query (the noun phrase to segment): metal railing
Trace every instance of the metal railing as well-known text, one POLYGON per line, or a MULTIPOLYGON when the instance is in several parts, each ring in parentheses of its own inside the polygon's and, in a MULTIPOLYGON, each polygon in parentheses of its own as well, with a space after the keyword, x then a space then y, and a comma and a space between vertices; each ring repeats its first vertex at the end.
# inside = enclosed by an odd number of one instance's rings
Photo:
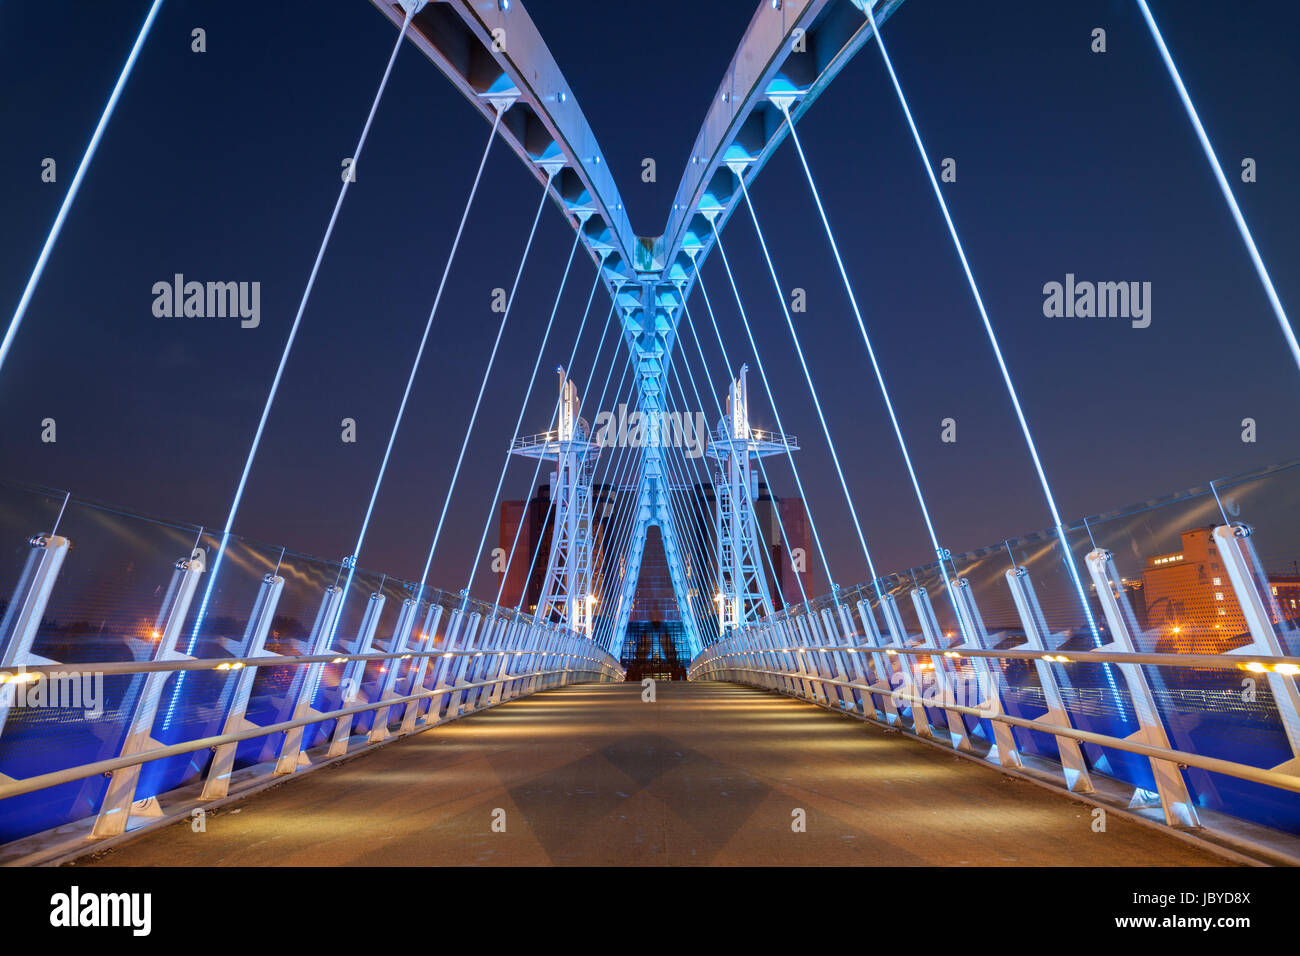
POLYGON ((84 827, 94 839, 112 838, 157 817, 181 790, 201 786, 201 803, 226 799, 237 776, 240 791, 537 691, 578 682, 623 680, 618 662, 586 637, 529 615, 333 562, 307 558, 232 536, 225 542, 203 530, 162 522, 40 489, 0 484, 0 534, 19 544, 15 529, 40 522, 51 528, 0 559, 0 653, 0 845, 48 831, 84 827), (157 552, 183 544, 188 554, 167 571, 157 552), (209 581, 208 554, 218 546, 226 550, 219 578, 209 581))
MULTIPOLYGON (((0 782, 0 800, 99 775, 115 773, 168 757, 222 747, 338 719, 408 704, 396 728, 392 715, 377 720, 366 737, 368 743, 383 742, 543 690, 581 681, 622 681, 623 675, 609 656, 595 657, 579 645, 590 643, 562 634, 554 637, 554 645, 532 649, 436 651, 395 654, 246 658, 174 662, 104 662, 77 665, 74 670, 63 664, 34 665, 12 674, 0 674, 3 683, 28 685, 42 679, 76 679, 88 675, 170 672, 200 670, 235 671, 248 667, 301 666, 325 662, 378 661, 457 660, 460 664, 437 667, 432 687, 416 682, 417 664, 412 664, 407 692, 275 724, 219 734, 44 773, 29 778, 0 782), (512 658, 522 666, 510 668, 512 658)), ((206 774, 205 796, 225 796, 222 781, 230 775, 215 759, 206 774)), ((355 739, 343 738, 341 749, 329 753, 330 759, 344 755, 355 739)), ((105 806, 98 811, 100 820, 127 808, 105 806)), ((293 773, 277 767, 271 774, 293 773)))
POLYGON ((1300 539, 1300 463, 1292 462, 1067 526, 1067 540, 1043 533, 955 557, 787 608, 729 634, 702 652, 689 666, 689 679, 733 681, 772 690, 876 721, 1013 772, 1026 770, 1078 794, 1124 792, 1133 808, 1161 812, 1165 825, 1221 828, 1232 817, 1284 834, 1300 834, 1300 687, 1300 572, 1266 571, 1256 544, 1268 553, 1272 568, 1293 566, 1294 543, 1300 539), (1071 586, 1068 561, 1083 567, 1083 591, 1071 586), (1247 516, 1268 530, 1263 536, 1229 516, 1247 516))

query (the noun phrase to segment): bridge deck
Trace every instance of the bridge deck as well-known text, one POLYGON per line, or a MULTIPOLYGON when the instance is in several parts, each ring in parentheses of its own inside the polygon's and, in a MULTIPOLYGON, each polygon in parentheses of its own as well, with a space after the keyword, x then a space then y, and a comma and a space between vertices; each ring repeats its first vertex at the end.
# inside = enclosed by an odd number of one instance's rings
POLYGON ((1092 832, 1090 807, 915 741, 778 696, 727 684, 659 684, 657 703, 642 703, 639 684, 575 686, 527 698, 448 725, 304 777, 208 816, 206 833, 194 833, 188 824, 169 826, 97 859, 105 865, 804 864, 901 865, 1216 865, 1219 858, 1112 814, 1105 833, 1092 832), (792 809, 806 810, 807 832, 791 832, 792 809), (491 832, 494 809, 505 809, 506 833, 491 832))

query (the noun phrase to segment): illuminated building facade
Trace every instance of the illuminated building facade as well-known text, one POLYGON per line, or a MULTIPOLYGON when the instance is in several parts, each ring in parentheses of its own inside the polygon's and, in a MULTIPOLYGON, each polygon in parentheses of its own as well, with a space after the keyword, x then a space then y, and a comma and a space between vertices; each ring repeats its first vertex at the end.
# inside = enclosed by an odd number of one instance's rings
MULTIPOLYGON (((1134 600, 1135 610, 1144 614, 1143 624, 1158 635, 1157 647, 1160 652, 1215 653, 1250 643, 1247 622, 1235 596, 1210 528, 1202 527, 1182 532, 1179 550, 1148 557, 1142 576, 1141 601, 1134 600)), ((1269 574, 1267 582, 1282 618, 1294 620, 1300 616, 1300 575, 1269 574)))

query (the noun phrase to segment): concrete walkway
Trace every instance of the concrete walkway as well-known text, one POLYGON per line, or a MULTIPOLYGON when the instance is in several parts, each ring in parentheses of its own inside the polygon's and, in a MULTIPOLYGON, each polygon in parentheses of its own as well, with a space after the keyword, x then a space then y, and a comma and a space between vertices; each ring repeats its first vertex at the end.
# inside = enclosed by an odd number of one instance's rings
POLYGON ((1217 865, 1219 858, 1111 813, 1104 833, 1093 833, 1091 808, 916 741, 776 695, 728 684, 659 684, 657 703, 642 703, 639 685, 581 685, 533 696, 396 743, 331 769, 324 769, 208 815, 206 833, 193 833, 188 823, 170 826, 98 858, 97 865, 245 866, 260 865, 766 865, 1217 865), (793 832, 797 809, 806 817, 806 832, 793 832), (493 832, 502 812, 506 832, 493 832))

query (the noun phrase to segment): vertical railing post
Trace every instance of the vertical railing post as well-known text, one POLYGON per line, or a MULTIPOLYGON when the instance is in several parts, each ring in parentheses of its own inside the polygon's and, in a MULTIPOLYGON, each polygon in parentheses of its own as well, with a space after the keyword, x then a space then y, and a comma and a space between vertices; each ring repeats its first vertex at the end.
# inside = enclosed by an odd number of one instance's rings
MULTIPOLYGON (((438 683, 445 654, 455 639, 460 620, 460 611, 453 611, 450 618, 443 654, 432 657, 425 656, 421 658, 407 690, 407 696, 424 691, 427 671, 432 660, 435 688, 438 683)), ((399 732, 403 735, 413 733, 422 707, 429 711, 436 703, 436 696, 425 699, 418 699, 407 702, 399 732)), ((441 604, 433 603, 426 620, 422 650, 432 652, 436 642, 437 627, 445 610, 441 604)), ((433 722, 426 718, 426 724, 433 722)))
MULTIPOLYGON (((205 551, 196 547, 187 559, 178 560, 154 629, 160 634, 152 660, 156 662, 192 659, 177 648, 182 630, 193 597, 205 568, 205 551)), ((94 839, 122 834, 126 830, 142 767, 136 764, 112 772, 109 785, 92 831, 94 839)), ((132 756, 158 744, 151 735, 164 687, 173 672, 155 671, 148 673, 134 708, 121 751, 123 757, 132 756)))
MULTIPOLYGON (((491 620, 486 630, 482 648, 483 657, 473 679, 480 682, 489 680, 495 677, 499 659, 498 652, 505 630, 509 625, 509 621, 502 616, 491 620)), ((471 712, 477 711, 492 701, 494 685, 479 687, 473 694, 473 702, 470 708, 471 712)))
MULTIPOLYGON (((836 647, 846 642, 840 634, 833 614, 829 608, 822 608, 820 616, 825 645, 829 647, 836 647)), ((824 653, 830 669, 831 679, 849 680, 844 651, 830 650, 824 653)), ((852 689, 839 685, 830 685, 838 700, 841 709, 856 709, 856 701, 853 696, 852 689)))
MULTIPOLYGON (((1125 608, 1121 607, 1112 584, 1117 579, 1110 552, 1097 548, 1087 555, 1086 563, 1113 640, 1099 649, 1131 654, 1136 652, 1125 608)), ((1170 748, 1170 743, 1148 681, 1140 665, 1129 663, 1121 663, 1116 666, 1124 678, 1140 729, 1126 739, 1138 741, 1155 747, 1170 748)), ((1149 758, 1166 824, 1188 827, 1199 827, 1199 819, 1179 766, 1171 761, 1149 758)), ((1144 793, 1140 791, 1134 794, 1133 806, 1146 805, 1148 801, 1144 793)))
MULTIPOLYGON (((983 688, 977 707, 991 722, 994 738, 993 746, 985 758, 1006 767, 1023 767, 1023 762, 1016 744, 1012 727, 996 718, 1004 714, 998 680, 1001 671, 982 657, 972 657, 969 662, 983 688)), ((967 578, 954 578, 949 583, 961 631, 971 642, 972 649, 991 650, 991 641, 984 625, 967 578)))
MULTIPOLYGON (((947 644, 941 638, 941 631, 926 587, 914 587, 911 591, 911 598, 920 624, 923 646, 934 649, 936 653, 931 657, 930 668, 940 698, 938 706, 955 701, 947 670, 948 660, 942 653, 947 644)), ((964 715, 957 711, 945 708, 944 712, 949 731, 951 744, 956 749, 969 752, 973 750, 964 720, 964 715)), ((917 696, 924 699, 926 695, 923 688, 917 696)))
MULTIPOLYGON (((69 539, 52 534, 33 537, 28 541, 31 548, 18 582, 0 625, 0 671, 11 675, 30 664, 54 663, 31 652, 42 619, 59 572, 69 549, 69 539)), ((6 682, 0 689, 0 736, 3 731, 16 688, 12 682, 6 682)))
POLYGON ((815 623, 810 614, 801 614, 795 622, 801 651, 799 655, 804 673, 807 675, 806 696, 815 701, 821 701, 826 698, 825 685, 820 681, 821 673, 819 656, 814 649, 815 642, 810 631, 810 625, 815 623))
MULTIPOLYGON (((1237 655, 1286 656, 1288 651, 1283 647, 1273 623, 1274 619, 1283 620, 1280 609, 1267 605, 1255 582, 1268 586, 1268 578, 1260 564, 1251 540, 1253 529, 1246 524, 1216 526, 1213 535, 1228 573, 1232 588, 1245 618, 1252 642, 1228 652, 1237 655)), ((1293 756, 1290 760, 1272 768, 1276 772, 1300 775, 1300 692, 1294 676, 1270 671, 1265 675, 1293 756)), ((1271 592, 1266 599, 1272 604, 1271 592)))
POLYGON ((500 682, 491 685, 488 701, 488 706, 494 706, 507 699, 505 695, 508 682, 507 677, 511 654, 520 622, 516 619, 505 621, 502 635, 498 644, 496 662, 493 670, 490 675, 490 679, 500 682))
MULTIPOLYGON (((896 648, 908 647, 907 634, 893 594, 885 593, 880 597, 880 604, 891 638, 890 643, 896 648)), ((919 669, 917 659, 910 655, 895 655, 907 659, 898 661, 898 674, 904 682, 904 688, 910 688, 916 692, 913 696, 920 698, 922 681, 918 679, 919 669)), ((933 732, 923 704, 909 701, 913 722, 913 732, 922 737, 934 737, 933 732)))
MULTIPOLYGON (((900 716, 892 696, 894 668, 888 656, 881 650, 873 650, 869 656, 875 672, 875 681, 869 682, 870 690, 875 693, 868 695, 868 699, 874 703, 877 696, 880 701, 879 707, 874 708, 883 714, 887 724, 893 726, 899 724, 900 716)), ((867 600, 863 599, 858 602, 857 606, 863 626, 863 637, 866 644, 873 648, 882 648, 884 644, 877 622, 867 600)))
MULTIPOLYGON (((275 656, 266 650, 265 645, 284 586, 283 578, 275 574, 266 574, 260 586, 242 643, 244 657, 255 658, 275 656)), ((255 664, 240 668, 222 731, 224 736, 256 726, 245 718, 258 668, 255 664)), ((206 800, 227 796, 238 743, 225 743, 214 748, 214 756, 205 780, 202 797, 206 800)))
MULTIPOLYGON (((326 588, 309 640, 310 656, 323 656, 328 650, 342 606, 343 591, 337 584, 326 588)), ((317 687, 325 665, 323 661, 309 664, 295 692, 291 720, 303 719, 315 711, 314 700, 317 687)), ((305 728, 300 726, 286 732, 277 761, 274 773, 278 775, 293 774, 300 764, 309 762, 302 750, 305 728)))
MULTIPOLYGON (((373 652, 374 638, 387 599, 382 593, 376 592, 370 595, 363 615, 363 619, 351 653, 355 655, 367 655, 373 652)), ((369 703, 362 691, 363 678, 368 661, 354 660, 346 663, 340 680, 340 710, 363 702, 369 703)), ((347 750, 356 714, 348 714, 337 718, 330 747, 327 752, 328 757, 342 756, 347 750)), ((378 720, 378 711, 374 714, 378 720)))
MULTIPOLYGON (((1049 631, 1027 569, 1022 567, 1016 567, 1006 571, 1005 576, 1025 633, 1025 645, 1036 651, 1046 653, 1049 631)), ((1067 788, 1077 793, 1092 793, 1094 789, 1084 755, 1078 741, 1072 737, 1054 736, 1067 788)), ((1040 658, 1034 661, 1047 711, 1035 721, 1045 724, 1073 728, 1072 720, 1063 698, 1055 673, 1048 662, 1040 658)))
MULTIPOLYGON (((843 656, 845 679, 854 684, 870 685, 871 681, 866 663, 866 656, 860 654, 855 645, 859 643, 851 612, 847 604, 839 604, 837 607, 843 641, 846 646, 843 656)), ((850 688, 854 702, 853 709, 864 714, 871 699, 870 691, 850 688)), ((873 716, 875 712, 874 704, 871 704, 873 716)))
MULTIPOLYGON (((406 598, 401 605, 388 653, 400 655, 387 661, 377 700, 387 700, 397 696, 396 687, 402 672, 402 665, 409 646, 410 639, 418 613, 418 607, 414 599, 406 598)), ((376 709, 368 739, 369 743, 378 743, 390 737, 389 722, 392 707, 376 709)), ((418 667, 413 662, 406 670, 413 671, 418 667)))
POLYGON ((462 643, 462 652, 452 659, 451 678, 449 685, 450 694, 445 695, 446 707, 445 711, 448 721, 457 717, 462 713, 462 702, 466 692, 457 689, 465 682, 465 675, 471 664, 477 645, 478 632, 485 621, 479 611, 472 611, 467 616, 467 622, 462 643))

